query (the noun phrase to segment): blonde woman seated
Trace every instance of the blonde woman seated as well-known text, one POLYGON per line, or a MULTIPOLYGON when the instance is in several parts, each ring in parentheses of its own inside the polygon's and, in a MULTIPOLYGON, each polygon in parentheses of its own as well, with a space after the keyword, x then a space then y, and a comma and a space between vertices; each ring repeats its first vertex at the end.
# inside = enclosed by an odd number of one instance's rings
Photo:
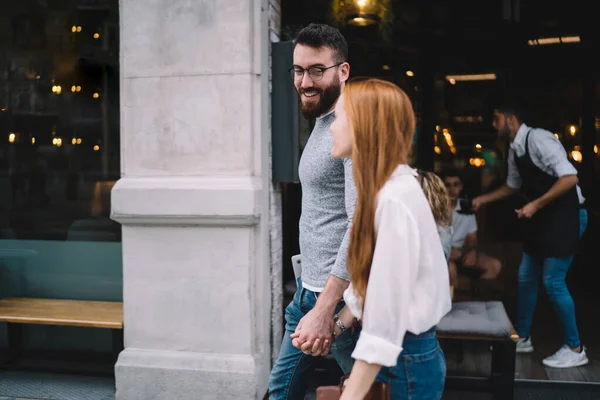
MULTIPOLYGON (((375 79, 349 82, 335 108, 336 118, 331 128, 334 139, 332 155, 339 158, 350 157, 353 163, 353 172, 357 190, 357 203, 353 223, 347 264, 352 283, 343 295, 347 306, 335 317, 334 331, 336 335, 351 327, 356 317, 361 322, 362 330, 352 357, 356 360, 342 396, 342 400, 362 400, 379 374, 390 386, 392 399, 441 399, 446 371, 445 358, 437 340, 435 327, 451 307, 447 264, 432 211, 416 177, 416 173, 407 163, 409 150, 415 126, 415 117, 411 101, 403 91, 392 83, 375 79)), ((293 343, 307 352, 326 352, 330 343, 303 343, 300 329, 291 336, 297 340, 293 343)))
POLYGON ((432 211, 435 221, 437 225, 438 231, 446 259, 449 260, 452 248, 451 214, 449 211, 450 199, 444 183, 440 177, 431 171, 417 170, 418 175, 418 179, 432 211))

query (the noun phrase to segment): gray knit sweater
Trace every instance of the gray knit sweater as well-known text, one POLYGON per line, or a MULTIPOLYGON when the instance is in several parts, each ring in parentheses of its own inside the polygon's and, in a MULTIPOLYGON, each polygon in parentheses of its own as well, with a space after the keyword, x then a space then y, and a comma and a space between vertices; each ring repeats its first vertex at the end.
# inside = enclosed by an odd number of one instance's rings
POLYGON ((350 229, 356 201, 356 190, 352 176, 352 165, 350 159, 336 159, 331 156, 333 141, 330 127, 334 120, 334 114, 330 113, 318 119, 301 156, 299 167, 299 175, 302 187, 302 207, 299 228, 299 242, 302 259, 302 281, 305 288, 319 292, 324 288, 330 274, 345 280, 349 280, 346 264, 350 235, 350 229))

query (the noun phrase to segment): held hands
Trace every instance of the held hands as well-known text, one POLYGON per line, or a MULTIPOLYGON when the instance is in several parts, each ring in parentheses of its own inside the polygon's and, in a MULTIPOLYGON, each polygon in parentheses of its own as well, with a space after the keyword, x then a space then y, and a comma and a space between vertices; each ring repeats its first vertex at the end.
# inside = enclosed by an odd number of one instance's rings
POLYGON ((295 331, 291 336, 293 346, 303 351, 306 355, 319 356, 323 356, 328 354, 333 340, 334 325, 333 316, 326 312, 314 308, 301 319, 295 331))
POLYGON ((530 202, 520 209, 515 210, 516 213, 519 219, 524 218, 531 218, 539 209, 538 205, 534 202, 530 202))

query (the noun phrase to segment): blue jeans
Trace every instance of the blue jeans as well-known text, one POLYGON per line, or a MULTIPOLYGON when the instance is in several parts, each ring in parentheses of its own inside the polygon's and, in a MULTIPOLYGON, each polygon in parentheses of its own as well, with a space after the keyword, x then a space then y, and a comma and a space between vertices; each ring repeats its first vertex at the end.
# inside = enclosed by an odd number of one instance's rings
MULTIPOLYGON (((305 354, 300 350, 293 346, 290 335, 294 333, 299 322, 316 304, 317 294, 302 287, 302 281, 298 278, 298 289, 292 301, 285 310, 286 327, 279 355, 271 372, 269 383, 269 400, 303 400, 306 392, 310 374, 313 369, 316 358, 305 354)), ((339 336, 331 347, 331 353, 338 363, 344 374, 350 373, 354 361, 351 356, 360 332, 349 329, 339 336)), ((345 304, 341 303, 335 312, 340 311, 345 304)))
POLYGON ((444 354, 437 340, 435 327, 428 331, 419 335, 406 334, 403 344, 403 350, 395 367, 383 367, 380 373, 382 379, 390 384, 391 393, 390 400, 438 400, 442 397, 446 375, 446 364, 444 354))
MULTIPOLYGON (((533 315, 537 300, 540 275, 546 291, 553 305, 564 333, 564 343, 570 347, 575 348, 581 345, 575 317, 575 306, 566 284, 566 275, 574 257, 558 258, 540 258, 524 253, 519 270, 518 283, 518 308, 516 330, 520 337, 525 338, 530 336, 533 315)), ((587 228, 588 218, 586 209, 580 209, 580 238, 587 228)))

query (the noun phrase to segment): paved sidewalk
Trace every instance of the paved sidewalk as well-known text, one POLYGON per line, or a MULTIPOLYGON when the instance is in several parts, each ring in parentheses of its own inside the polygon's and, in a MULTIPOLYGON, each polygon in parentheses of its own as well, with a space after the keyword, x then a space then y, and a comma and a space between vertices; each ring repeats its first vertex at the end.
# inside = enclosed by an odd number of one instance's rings
POLYGON ((44 373, 9 371, 1 371, 0 376, 0 400, 115 400, 115 391, 114 378, 106 377, 97 377, 44 373))

